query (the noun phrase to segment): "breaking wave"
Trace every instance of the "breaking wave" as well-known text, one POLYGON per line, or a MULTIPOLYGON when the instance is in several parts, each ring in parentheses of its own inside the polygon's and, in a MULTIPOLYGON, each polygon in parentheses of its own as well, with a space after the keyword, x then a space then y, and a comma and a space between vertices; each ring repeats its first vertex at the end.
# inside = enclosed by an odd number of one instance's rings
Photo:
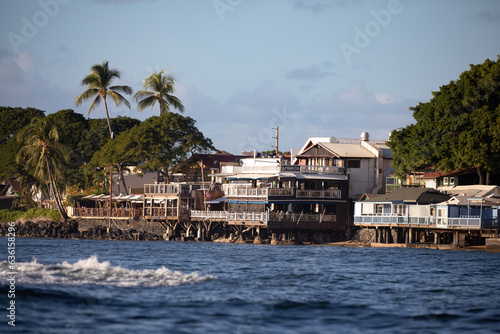
MULTIPOLYGON (((16 281, 21 283, 32 284, 54 284, 83 285, 87 284, 106 285, 122 287, 143 287, 176 286, 183 284, 192 284, 214 279, 216 277, 209 275, 205 276, 201 276, 196 272, 186 274, 179 271, 173 271, 163 266, 157 269, 134 270, 111 265, 109 261, 99 262, 96 255, 86 258, 71 264, 65 261, 54 265, 49 265, 38 263, 36 259, 30 262, 19 262, 15 264, 16 281)), ((9 265, 5 260, 0 263, 0 279, 8 278, 11 273, 9 265)))

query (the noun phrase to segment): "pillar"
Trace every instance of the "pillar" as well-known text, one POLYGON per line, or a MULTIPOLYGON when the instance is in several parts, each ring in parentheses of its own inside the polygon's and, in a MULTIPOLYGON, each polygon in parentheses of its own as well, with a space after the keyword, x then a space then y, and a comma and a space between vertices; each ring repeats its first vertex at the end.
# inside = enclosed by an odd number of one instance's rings
POLYGON ((440 243, 440 233, 438 232, 434 232, 434 244, 436 244, 436 245, 440 243))
POLYGON ((389 242, 389 229, 384 229, 385 235, 385 243, 388 244, 389 242))
POLYGON ((408 235, 408 243, 411 243, 409 244, 413 243, 413 229, 411 228, 409 228, 408 235))

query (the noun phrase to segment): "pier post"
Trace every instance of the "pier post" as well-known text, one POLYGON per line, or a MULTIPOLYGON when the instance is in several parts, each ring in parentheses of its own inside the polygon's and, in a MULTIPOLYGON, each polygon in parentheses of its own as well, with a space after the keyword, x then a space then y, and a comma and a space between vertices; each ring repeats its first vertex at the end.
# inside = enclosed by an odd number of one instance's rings
POLYGON ((409 244, 413 243, 413 229, 411 228, 409 228, 408 235, 408 243, 411 243, 409 244))
POLYGON ((440 233, 438 232, 434 232, 434 244, 436 244, 436 245, 440 243, 440 233))
POLYGON ((389 229, 384 229, 385 235, 385 243, 388 244, 389 242, 389 229))

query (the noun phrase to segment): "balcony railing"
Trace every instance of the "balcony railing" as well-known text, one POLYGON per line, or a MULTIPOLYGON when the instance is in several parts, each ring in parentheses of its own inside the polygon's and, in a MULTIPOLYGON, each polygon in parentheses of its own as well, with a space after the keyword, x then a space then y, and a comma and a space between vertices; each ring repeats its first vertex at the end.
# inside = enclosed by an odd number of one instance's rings
POLYGON ((248 221, 253 222, 261 222, 265 223, 269 220, 269 216, 268 212, 228 212, 226 217, 227 221, 231 221, 246 222, 248 221))
POLYGON ((481 228, 481 218, 479 217, 468 217, 466 218, 462 217, 460 218, 447 218, 447 225, 450 227, 455 227, 474 228, 481 228))
POLYGON ((283 196, 290 197, 295 195, 296 198, 323 199, 341 199, 341 190, 337 189, 321 190, 298 190, 291 188, 251 188, 247 186, 227 187, 227 197, 263 197, 267 198, 269 196, 283 196))
POLYGON ((295 191, 295 189, 291 188, 269 188, 269 193, 268 191, 269 196, 293 196, 295 191))
POLYGON ((276 212, 270 212, 270 221, 289 222, 298 222, 302 221, 306 222, 336 222, 336 215, 327 214, 311 213, 306 214, 300 213, 276 212))
POLYGON ((178 218, 178 212, 177 208, 162 208, 156 207, 150 208, 152 207, 148 207, 144 208, 144 216, 149 217, 171 218, 178 218))
POLYGON ((354 216, 354 223, 363 224, 399 224, 418 225, 437 226, 441 228, 452 228, 456 227, 471 228, 481 228, 482 224, 482 219, 479 217, 472 217, 448 218, 440 217, 436 218, 432 217, 424 217, 388 215, 360 215, 354 216))
POLYGON ((111 218, 138 218, 142 216, 142 209, 124 208, 112 208, 110 212, 109 212, 108 208, 85 208, 79 207, 81 208, 73 208, 73 217, 90 218, 104 218, 108 217, 111 212, 111 218))
POLYGON ((172 195, 177 195, 182 194, 189 195, 192 191, 197 190, 204 190, 208 191, 210 187, 210 184, 201 185, 195 184, 144 184, 144 195, 155 195, 159 194, 172 195))
POLYGON ((235 197, 267 197, 268 193, 268 188, 259 188, 237 187, 229 187, 228 190, 228 195, 226 196, 235 197))
POLYGON ((341 197, 341 191, 338 189, 331 189, 329 190, 297 190, 297 198, 312 198, 331 199, 340 199, 341 197))
POLYGON ((211 211, 195 210, 191 210, 190 213, 190 217, 193 218, 211 219, 214 220, 226 220, 227 215, 227 211, 211 211))

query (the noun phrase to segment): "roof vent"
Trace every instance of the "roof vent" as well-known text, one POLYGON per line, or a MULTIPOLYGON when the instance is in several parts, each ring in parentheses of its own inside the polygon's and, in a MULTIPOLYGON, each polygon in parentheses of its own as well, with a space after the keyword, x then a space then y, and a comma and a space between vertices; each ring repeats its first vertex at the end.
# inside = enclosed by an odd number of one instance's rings
POLYGON ((364 141, 369 141, 369 133, 367 132, 362 132, 361 135, 361 140, 364 141))

